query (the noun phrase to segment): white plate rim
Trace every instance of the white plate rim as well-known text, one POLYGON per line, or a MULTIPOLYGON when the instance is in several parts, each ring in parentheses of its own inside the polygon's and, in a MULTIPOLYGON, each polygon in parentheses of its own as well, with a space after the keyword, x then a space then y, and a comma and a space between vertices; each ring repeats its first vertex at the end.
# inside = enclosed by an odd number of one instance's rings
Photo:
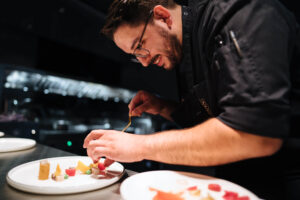
MULTIPOLYGON (((180 171, 166 170, 154 170, 152 171, 148 171, 132 175, 133 176, 128 177, 121 183, 120 188, 120 194, 122 198, 122 200, 131 200, 127 198, 126 197, 125 192, 124 192, 127 182, 128 182, 132 179, 137 177, 138 176, 143 176, 144 174, 157 173, 164 173, 173 172, 181 174, 180 173, 180 171)), ((238 187, 246 191, 247 191, 247 193, 253 197, 255 198, 252 200, 260 200, 260 198, 252 192, 249 190, 235 183, 228 181, 227 180, 213 177, 209 177, 205 175, 203 176, 208 177, 207 181, 208 180, 211 178, 213 178, 210 180, 218 180, 228 184, 230 184, 236 187, 238 187)), ((194 174, 197 175, 196 173, 184 172, 181 175, 184 175, 184 173, 190 174, 194 174)), ((188 177, 192 179, 198 179, 196 178, 192 177, 188 177)))
POLYGON ((0 138, 0 140, 4 140, 13 141, 22 142, 20 141, 27 143, 24 145, 12 148, 9 148, 5 150, 1 150, 0 148, 0 153, 12 152, 17 151, 26 150, 31 148, 35 146, 36 145, 36 141, 32 139, 26 138, 0 138))
POLYGON ((4 132, 0 131, 0 137, 2 137, 6 134, 4 132))
MULTIPOLYGON (((39 162, 43 160, 48 160, 48 161, 60 159, 77 159, 81 160, 89 158, 90 157, 84 156, 65 156, 61 157, 57 157, 45 158, 38 160, 32 161, 25 163, 24 163, 13 168, 7 173, 6 179, 8 184, 17 189, 26 192, 37 194, 52 195, 56 195, 73 194, 91 191, 107 187, 115 183, 120 180, 125 173, 125 169, 123 165, 117 162, 112 163, 116 164, 122 167, 122 172, 117 176, 112 179, 113 181, 110 182, 105 185, 97 186, 96 183, 93 187, 85 188, 80 188, 75 186, 73 190, 69 191, 65 190, 66 191, 56 192, 52 192, 48 190, 50 189, 45 189, 44 187, 35 186, 35 189, 32 189, 32 186, 26 185, 26 184, 14 181, 10 176, 13 173, 20 168, 24 167, 26 165, 34 164, 39 162)), ((51 188, 51 186, 48 186, 48 188, 51 188)))

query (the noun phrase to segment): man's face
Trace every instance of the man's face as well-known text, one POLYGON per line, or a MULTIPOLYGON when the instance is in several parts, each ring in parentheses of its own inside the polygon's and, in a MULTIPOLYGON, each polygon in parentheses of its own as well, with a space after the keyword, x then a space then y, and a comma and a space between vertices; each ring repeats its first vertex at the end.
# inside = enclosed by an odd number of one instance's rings
MULTIPOLYGON (((162 25, 153 23, 149 23, 145 31, 143 38, 141 42, 142 46, 141 47, 149 51, 149 55, 144 58, 138 57, 137 58, 141 63, 142 65, 146 67, 150 64, 154 64, 165 69, 170 70, 177 64, 180 62, 182 54, 181 49, 181 45, 178 39, 175 34, 171 33, 167 28, 162 25)), ((144 24, 140 25, 136 27, 130 26, 125 24, 120 26, 116 31, 114 35, 114 41, 118 47, 128 54, 132 54, 137 46, 143 30, 144 24)))

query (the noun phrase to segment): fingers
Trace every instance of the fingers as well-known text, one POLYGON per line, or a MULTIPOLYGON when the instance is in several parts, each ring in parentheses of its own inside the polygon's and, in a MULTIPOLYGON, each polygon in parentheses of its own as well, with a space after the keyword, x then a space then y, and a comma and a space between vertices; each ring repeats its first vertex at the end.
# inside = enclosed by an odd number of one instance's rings
POLYGON ((141 116, 143 112, 147 112, 153 114, 157 114, 157 107, 159 107, 157 97, 145 91, 139 91, 135 97, 133 98, 128 106, 129 110, 129 112, 131 115, 132 116, 141 116))
POLYGON ((151 111, 151 110, 153 106, 150 102, 144 102, 143 104, 138 106, 133 110, 131 114, 133 115, 131 116, 141 116, 143 112, 147 112, 153 114, 157 114, 152 112, 151 111))
POLYGON ((141 92, 138 92, 136 95, 131 101, 128 106, 129 110, 129 113, 132 114, 132 112, 138 105, 142 104, 143 101, 141 97, 141 92))
POLYGON ((88 149, 87 152, 88 156, 92 159, 94 163, 98 162, 101 157, 106 157, 106 155, 108 152, 107 153, 107 149, 106 147, 102 147, 98 146, 99 147, 96 147, 92 149, 88 149))
POLYGON ((108 130, 94 130, 90 132, 86 137, 84 141, 83 148, 87 148, 87 146, 90 142, 90 141, 98 139, 108 130))
MULTIPOLYGON (((100 157, 95 157, 95 152, 98 146, 99 147, 105 148, 106 146, 106 142, 101 140, 93 140, 89 142, 86 147, 87 149, 87 155, 92 158, 93 161, 96 162, 98 161, 100 157)), ((101 153, 99 152, 98 152, 97 155, 101 153)))
POLYGON ((106 158, 104 162, 104 166, 107 167, 114 163, 115 161, 111 159, 107 158, 106 158))

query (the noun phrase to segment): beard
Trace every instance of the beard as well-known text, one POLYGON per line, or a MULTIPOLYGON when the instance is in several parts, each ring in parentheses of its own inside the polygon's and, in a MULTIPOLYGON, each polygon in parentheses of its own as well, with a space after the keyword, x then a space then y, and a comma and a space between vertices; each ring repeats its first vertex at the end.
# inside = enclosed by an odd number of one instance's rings
POLYGON ((182 56, 182 47, 179 41, 179 40, 175 34, 171 34, 162 28, 159 28, 158 32, 161 37, 163 38, 164 42, 164 49, 162 49, 162 52, 164 52, 164 55, 169 59, 170 63, 170 67, 168 68, 169 70, 175 68, 173 67, 180 63, 182 56))

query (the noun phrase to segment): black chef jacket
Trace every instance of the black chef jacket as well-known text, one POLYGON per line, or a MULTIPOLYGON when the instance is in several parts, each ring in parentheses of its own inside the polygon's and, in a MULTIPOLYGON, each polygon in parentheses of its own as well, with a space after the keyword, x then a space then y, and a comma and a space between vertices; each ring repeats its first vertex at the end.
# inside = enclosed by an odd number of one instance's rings
POLYGON ((189 1, 188 7, 182 6, 183 28, 183 61, 177 69, 179 81, 179 87, 182 105, 172 114, 173 120, 183 127, 189 127, 200 123, 211 117, 215 117, 232 128, 257 135, 284 139, 284 144, 281 150, 274 156, 243 161, 218 167, 216 176, 222 177, 238 183, 254 191, 261 197, 267 199, 291 199, 291 188, 300 186, 300 166, 298 158, 300 154, 300 76, 299 56, 300 42, 299 28, 293 15, 289 12, 276 0, 200 0, 196 1, 189 1))

